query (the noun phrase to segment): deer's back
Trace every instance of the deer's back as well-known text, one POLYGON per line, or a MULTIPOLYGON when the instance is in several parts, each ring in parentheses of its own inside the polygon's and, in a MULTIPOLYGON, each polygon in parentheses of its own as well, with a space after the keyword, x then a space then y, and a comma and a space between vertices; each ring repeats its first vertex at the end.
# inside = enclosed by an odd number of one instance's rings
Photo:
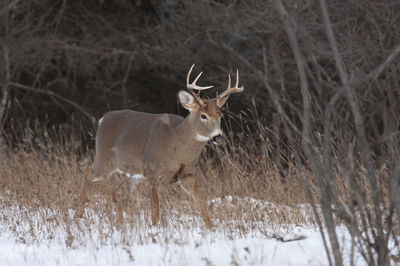
POLYGON ((116 167, 120 170, 134 174, 142 172, 141 168, 145 154, 145 149, 148 149, 150 141, 154 142, 154 135, 159 136, 160 125, 167 119, 171 125, 175 125, 182 121, 183 117, 171 114, 153 114, 128 110, 109 111, 103 116, 96 135, 96 148, 95 169, 97 160, 107 161, 115 159, 116 167))

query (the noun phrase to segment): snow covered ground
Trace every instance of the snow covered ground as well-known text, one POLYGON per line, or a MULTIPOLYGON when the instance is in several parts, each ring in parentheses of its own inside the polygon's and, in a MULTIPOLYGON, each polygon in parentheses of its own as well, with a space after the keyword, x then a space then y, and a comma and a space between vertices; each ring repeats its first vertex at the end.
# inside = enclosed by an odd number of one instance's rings
MULTIPOLYGON (((128 230, 111 229, 108 239, 101 239, 101 233, 100 226, 104 223, 100 217, 92 218, 90 225, 84 223, 66 226, 65 222, 57 221, 58 213, 40 208, 34 212, 15 206, 0 206, 0 265, 157 265, 328 265, 320 233, 312 225, 271 225, 266 222, 257 226, 250 230, 226 233, 223 227, 217 225, 215 229, 211 231, 204 228, 200 218, 187 217, 188 226, 174 226, 173 220, 169 226, 154 227, 146 226, 139 228, 133 226, 128 230)), ((349 233, 344 229, 338 228, 340 242, 349 244, 349 233)), ((356 256, 356 265, 363 265, 362 260, 356 256)), ((222 204, 221 199, 215 199, 213 204, 222 204)), ((272 207, 272 203, 264 203, 272 207)), ((344 251, 346 257, 347 247, 344 251)), ((71 210, 71 220, 73 215, 71 210)))
POLYGON ((308 230, 306 239, 297 241, 285 242, 259 237, 249 237, 230 240, 218 238, 215 234, 212 240, 208 239, 203 241, 192 241, 183 244, 173 243, 159 243, 142 245, 122 246, 97 246, 93 244, 84 247, 74 248, 66 248, 63 243, 55 243, 49 244, 43 243, 31 245, 16 243, 14 239, 1 238, 0 243, 0 265, 130 265, 134 264, 139 265, 255 265, 328 265, 319 234, 308 230))

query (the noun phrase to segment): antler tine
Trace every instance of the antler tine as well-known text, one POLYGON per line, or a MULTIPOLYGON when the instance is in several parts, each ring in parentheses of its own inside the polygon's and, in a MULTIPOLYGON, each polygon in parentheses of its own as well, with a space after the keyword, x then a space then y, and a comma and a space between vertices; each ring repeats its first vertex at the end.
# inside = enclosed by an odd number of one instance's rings
POLYGON ((219 103, 222 98, 232 93, 241 92, 245 89, 244 88, 243 86, 239 87, 239 73, 237 69, 236 74, 236 79, 235 86, 233 87, 231 87, 231 78, 229 74, 228 75, 228 84, 226 90, 219 95, 217 93, 217 103, 219 103))
POLYGON ((193 84, 197 83, 198 79, 199 79, 203 72, 200 72, 193 82, 192 84, 193 84))
POLYGON ((193 64, 190 69, 187 75, 187 85, 186 83, 187 89, 198 102, 200 105, 204 105, 204 103, 202 99, 200 97, 200 92, 201 90, 205 90, 214 87, 212 86, 204 86, 206 87, 197 86, 196 84, 203 72, 200 72, 200 73, 191 84, 190 81, 190 76, 194 67, 194 64, 193 64), (197 94, 193 92, 195 91, 192 90, 197 90, 198 92, 197 94))
POLYGON ((187 75, 187 87, 191 84, 189 83, 190 81, 190 76, 193 69, 195 65, 196 64, 193 64, 190 69, 187 75))
POLYGON ((190 76, 192 71, 194 67, 194 64, 193 64, 190 69, 187 76, 187 88, 190 89, 198 90, 199 91, 208 89, 213 87, 215 86, 204 86, 206 87, 199 86, 196 84, 198 80, 202 74, 204 72, 200 72, 200 73, 191 84, 190 81, 190 76))
POLYGON ((237 68, 236 75, 236 81, 235 88, 238 88, 239 78, 239 73, 237 68))

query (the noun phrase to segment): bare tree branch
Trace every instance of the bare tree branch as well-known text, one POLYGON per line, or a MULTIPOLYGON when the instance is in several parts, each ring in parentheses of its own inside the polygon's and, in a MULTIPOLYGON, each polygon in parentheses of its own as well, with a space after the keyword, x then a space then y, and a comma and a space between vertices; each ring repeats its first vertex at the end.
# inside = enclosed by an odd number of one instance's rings
MULTIPOLYGON (((332 250, 336 265, 343 266, 342 256, 340 251, 335 229, 335 224, 333 218, 331 207, 331 186, 325 184, 323 180, 323 170, 319 167, 317 162, 319 159, 314 155, 310 146, 312 143, 310 135, 311 119, 311 105, 309 88, 305 66, 305 62, 300 50, 296 35, 292 27, 292 23, 288 14, 281 1, 282 0, 275 0, 275 4, 283 24, 289 40, 289 44, 294 55, 300 79, 300 84, 303 101, 302 133, 302 146, 319 184, 319 189, 321 197, 320 199, 322 204, 322 211, 330 240, 332 250)), ((326 243, 324 244, 330 264, 332 264, 330 257, 329 249, 326 243)), ((323 234, 322 229, 320 234, 323 234)))
POLYGON ((275 92, 271 86, 268 81, 268 73, 264 72, 260 70, 246 58, 239 53, 230 46, 223 43, 218 43, 213 40, 209 35, 208 40, 215 45, 221 46, 227 51, 233 55, 237 58, 245 65, 254 72, 261 81, 270 95, 278 113, 282 117, 283 117, 288 124, 296 133, 301 134, 301 132, 298 128, 289 117, 285 110, 281 104, 279 95, 275 92))
POLYGON ((400 179, 400 161, 398 161, 395 166, 395 167, 391 177, 390 175, 390 191, 393 203, 394 206, 396 210, 397 216, 398 221, 400 221, 400 195, 399 191, 400 179))
POLYGON ((15 5, 21 0, 15 0, 9 3, 4 7, 1 9, 0 10, 0 15, 4 12, 9 12, 10 9, 15 7, 15 5))
POLYGON ((0 135, 1 135, 6 117, 7 108, 9 101, 9 88, 8 84, 11 79, 10 57, 9 52, 9 9, 12 5, 10 3, 6 10, 5 11, 7 12, 5 16, 5 33, 6 35, 4 39, 5 39, 2 43, 5 68, 5 82, 2 87, 2 96, 0 104, 0 135))
MULTIPOLYGON (((374 243, 376 243, 375 248, 378 254, 378 265, 386 264, 388 250, 387 245, 387 238, 385 234, 382 222, 382 212, 381 208, 384 203, 377 181, 376 170, 372 160, 369 144, 367 140, 363 119, 355 98, 353 87, 349 86, 349 81, 345 72, 342 59, 338 50, 332 28, 325 0, 320 0, 321 11, 327 36, 334 58, 341 82, 344 88, 354 119, 355 127, 358 138, 357 139, 361 153, 362 160, 367 170, 367 174, 371 190, 374 209, 374 217, 370 218, 375 221, 372 226, 377 231, 376 235, 373 230, 374 243)), ((372 78, 379 74, 390 61, 394 59, 395 55, 399 52, 399 49, 395 49, 391 55, 376 69, 376 73, 372 73, 370 77, 366 78, 372 78)), ((325 134, 329 136, 330 129, 325 125, 325 134)), ((324 120, 329 125, 330 121, 324 120)), ((325 158, 325 160, 330 160, 330 158, 325 158)))
POLYGON ((87 117, 92 124, 94 126, 96 122, 96 119, 87 111, 80 105, 75 102, 68 99, 64 97, 59 95, 52 91, 44 90, 36 88, 14 82, 9 82, 9 85, 17 89, 21 89, 23 90, 41 94, 45 94, 52 97, 57 98, 57 99, 70 105, 79 111, 87 117))
MULTIPOLYGON (((327 9, 325 0, 320 0, 321 9, 324 21, 324 25, 327 33, 327 37, 333 53, 337 68, 342 84, 344 87, 354 118, 355 125, 360 144, 360 149, 367 169, 373 196, 377 217, 381 217, 381 212, 379 207, 381 200, 379 189, 378 189, 375 177, 375 170, 372 164, 372 160, 369 154, 369 147, 368 143, 366 139, 362 116, 357 105, 356 100, 354 96, 352 87, 349 86, 349 82, 344 69, 342 60, 337 48, 336 41, 333 32, 327 9)), ((376 218, 376 225, 380 227, 381 222, 376 218)))

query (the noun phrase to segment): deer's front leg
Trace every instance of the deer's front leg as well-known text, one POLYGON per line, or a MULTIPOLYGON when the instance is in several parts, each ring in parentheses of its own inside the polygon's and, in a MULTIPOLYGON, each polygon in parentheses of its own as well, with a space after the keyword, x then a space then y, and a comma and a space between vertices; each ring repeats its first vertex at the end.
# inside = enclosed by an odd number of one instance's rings
POLYGON ((151 209, 152 221, 152 225, 155 226, 158 224, 160 215, 159 199, 158 192, 158 184, 157 180, 154 179, 156 178, 152 178, 152 180, 150 180, 150 184, 151 202, 151 209))
POLYGON ((190 195, 193 199, 199 206, 201 214, 207 228, 212 228, 213 225, 210 218, 207 206, 204 200, 200 195, 199 191, 198 190, 198 183, 194 175, 190 174, 191 175, 186 176, 178 181, 181 185, 183 190, 190 195))

